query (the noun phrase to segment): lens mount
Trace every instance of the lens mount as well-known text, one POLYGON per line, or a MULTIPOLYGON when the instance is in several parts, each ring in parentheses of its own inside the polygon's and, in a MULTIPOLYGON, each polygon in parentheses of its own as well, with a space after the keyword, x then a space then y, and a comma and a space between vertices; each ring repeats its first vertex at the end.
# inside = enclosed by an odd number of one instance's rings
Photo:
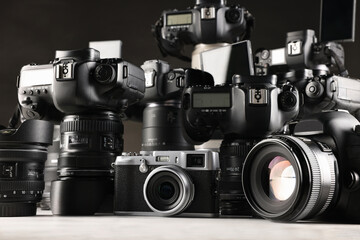
POLYGON ((311 218, 325 211, 329 206, 334 197, 337 181, 336 176, 337 164, 336 159, 331 150, 324 151, 317 142, 308 139, 289 136, 275 136, 275 137, 261 141, 250 151, 245 161, 243 171, 243 186, 245 194, 252 208, 262 217, 274 220, 285 221, 294 221, 311 218))
POLYGON ((144 198, 149 208, 154 212, 159 214, 163 216, 172 216, 180 213, 186 209, 190 204, 194 197, 195 191, 194 186, 190 178, 186 172, 182 168, 175 166, 171 165, 169 166, 162 166, 157 168, 150 173, 147 177, 144 184, 143 189, 144 198))

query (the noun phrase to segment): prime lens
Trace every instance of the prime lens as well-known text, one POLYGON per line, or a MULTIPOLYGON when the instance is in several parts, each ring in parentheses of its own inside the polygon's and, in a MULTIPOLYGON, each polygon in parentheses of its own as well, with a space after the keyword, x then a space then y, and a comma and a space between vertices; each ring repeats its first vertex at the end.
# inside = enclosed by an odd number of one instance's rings
POLYGON ((243 170, 243 185, 245 194, 252 208, 261 216, 265 218, 282 221, 294 221, 311 218, 324 212, 330 205, 334 198, 337 184, 337 161, 331 149, 324 143, 305 138, 299 138, 291 136, 275 136, 275 137, 261 141, 251 150, 246 159, 243 170))
POLYGON ((143 189, 144 198, 147 204, 151 210, 163 216, 172 216, 178 214, 182 212, 189 206, 192 201, 194 197, 194 186, 190 178, 186 172, 179 167, 175 166, 161 166, 152 171, 148 176, 145 181, 143 189))

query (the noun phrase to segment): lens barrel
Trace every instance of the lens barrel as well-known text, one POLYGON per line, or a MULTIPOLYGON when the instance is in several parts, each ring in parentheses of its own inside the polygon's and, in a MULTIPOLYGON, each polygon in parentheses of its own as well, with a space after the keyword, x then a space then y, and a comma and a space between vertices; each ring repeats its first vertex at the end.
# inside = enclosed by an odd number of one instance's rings
POLYGON ((49 122, 38 120, 28 120, 20 125, 19 129, 4 129, 0 131, 0 217, 19 216, 29 216, 36 215, 36 205, 41 199, 44 188, 44 164, 47 158, 47 147, 52 143, 53 125, 49 122))
POLYGON ((180 213, 184 211, 191 203, 194 197, 194 193, 195 189, 190 177, 188 175, 182 168, 175 166, 171 165, 169 166, 162 166, 157 168, 150 173, 146 179, 144 185, 143 190, 144 198, 147 204, 152 211, 160 215, 165 216, 172 216, 180 213))
POLYGON ((53 140, 52 145, 48 147, 47 159, 45 163, 44 175, 45 187, 43 193, 42 199, 40 203, 40 206, 42 210, 50 210, 51 208, 50 200, 51 182, 57 179, 58 176, 57 171, 58 160, 60 149, 60 126, 55 124, 54 129, 53 140))
POLYGON ((251 141, 239 140, 231 140, 227 139, 222 142, 219 155, 220 161, 220 166, 221 172, 219 184, 220 214, 223 215, 251 215, 251 208, 246 199, 243 191, 242 182, 242 172, 243 164, 248 153, 254 145, 251 141))
POLYGON ((167 101, 169 102, 155 103, 150 104, 144 109, 143 116, 142 145, 141 151, 171 150, 194 150, 194 146, 188 143, 185 138, 184 133, 182 126, 182 120, 181 116, 182 112, 180 103, 176 101, 167 101))
POLYGON ((246 196, 253 209, 262 217, 274 220, 283 221, 294 221, 311 218, 324 212, 335 198, 335 194, 338 182, 337 177, 337 161, 330 148, 324 143, 319 142, 304 138, 298 138, 291 136, 275 136, 275 137, 261 141, 251 150, 245 162, 243 170, 243 185, 246 196))
MULTIPOLYGON (((61 145, 58 163, 58 170, 59 176, 58 180, 52 182, 51 197, 51 207, 54 215, 92 215, 99 211, 104 202, 113 192, 113 170, 111 165, 115 160, 117 156, 121 155, 123 148, 123 125, 119 115, 111 112, 102 112, 93 114, 69 115, 65 117, 60 126, 61 138, 61 145)), ((111 211, 112 205, 110 202, 110 208, 104 212, 111 211)))

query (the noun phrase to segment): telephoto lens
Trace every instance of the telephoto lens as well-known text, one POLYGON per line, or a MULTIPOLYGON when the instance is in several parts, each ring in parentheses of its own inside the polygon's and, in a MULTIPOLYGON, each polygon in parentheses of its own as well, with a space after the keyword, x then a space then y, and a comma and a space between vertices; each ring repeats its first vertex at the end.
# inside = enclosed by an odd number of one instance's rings
POLYGON ((44 164, 47 158, 47 147, 52 144, 53 130, 53 124, 46 121, 38 120, 27 120, 20 125, 18 129, 4 129, 0 130, 0 216, 4 217, 19 216, 31 216, 36 215, 37 203, 41 200, 44 188, 44 164))
POLYGON ((112 212, 112 202, 114 187, 113 170, 111 166, 117 156, 120 155, 123 149, 123 125, 119 115, 111 112, 102 112, 98 113, 75 115, 69 115, 65 117, 60 126, 61 138, 60 149, 60 153, 58 161, 58 172, 59 176, 58 180, 52 182, 51 197, 51 209, 54 215, 92 215, 98 212, 112 212))

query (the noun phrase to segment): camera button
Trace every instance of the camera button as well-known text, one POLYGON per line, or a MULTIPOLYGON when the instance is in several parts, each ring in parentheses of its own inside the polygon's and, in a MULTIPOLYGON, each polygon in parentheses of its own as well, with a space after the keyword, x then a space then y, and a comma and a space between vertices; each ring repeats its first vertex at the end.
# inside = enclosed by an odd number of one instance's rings
POLYGON ((37 91, 36 89, 36 93, 39 94, 42 92, 38 89, 37 91))
POLYGON ((30 95, 33 95, 33 91, 31 89, 29 92, 30 95))

